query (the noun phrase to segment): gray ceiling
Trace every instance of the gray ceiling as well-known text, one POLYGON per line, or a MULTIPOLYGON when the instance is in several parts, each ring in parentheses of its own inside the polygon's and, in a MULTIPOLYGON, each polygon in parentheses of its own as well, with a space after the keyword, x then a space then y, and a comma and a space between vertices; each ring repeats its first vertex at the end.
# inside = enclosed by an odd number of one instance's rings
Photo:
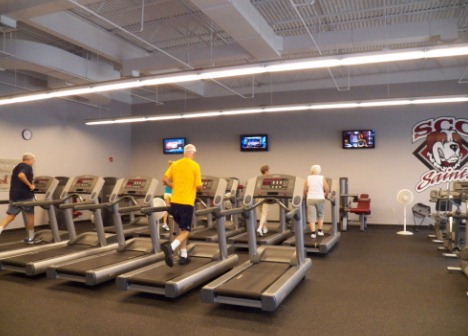
MULTIPOLYGON (((460 44, 468 42, 468 0, 425 1, 407 0, 139 0, 0 0, 0 96, 133 77, 260 62, 361 53, 387 50, 460 44)), ((131 91, 108 93, 100 96, 74 97, 88 102, 104 104, 113 99, 135 104, 152 102, 163 103, 170 100, 234 95, 244 98, 261 93, 327 88, 338 90, 348 90, 355 86, 411 82, 454 81, 466 89, 468 84, 468 56, 445 59, 438 59, 353 67, 258 75, 186 84, 145 88, 131 91)))

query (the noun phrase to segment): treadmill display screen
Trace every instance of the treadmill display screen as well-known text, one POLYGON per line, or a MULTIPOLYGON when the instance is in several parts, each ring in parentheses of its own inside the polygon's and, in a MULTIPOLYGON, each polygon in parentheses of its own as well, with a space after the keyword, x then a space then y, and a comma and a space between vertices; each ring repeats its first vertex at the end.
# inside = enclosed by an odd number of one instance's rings
POLYGON ((92 187, 94 182, 94 179, 92 178, 80 178, 76 181, 75 186, 75 187, 86 188, 92 187))
POLYGON ((202 179, 202 189, 211 189, 213 184, 213 180, 209 179, 202 179))
POLYGON ((126 184, 125 188, 127 189, 134 190, 139 190, 144 189, 144 188, 146 184, 146 180, 144 179, 129 179, 126 184))
POLYGON ((265 178, 263 181, 262 189, 279 190, 283 190, 288 188, 288 179, 280 178, 265 178))
POLYGON ((34 184, 36 188, 35 191, 36 192, 38 192, 40 190, 46 190, 49 185, 50 180, 45 178, 38 178, 34 180, 34 184))

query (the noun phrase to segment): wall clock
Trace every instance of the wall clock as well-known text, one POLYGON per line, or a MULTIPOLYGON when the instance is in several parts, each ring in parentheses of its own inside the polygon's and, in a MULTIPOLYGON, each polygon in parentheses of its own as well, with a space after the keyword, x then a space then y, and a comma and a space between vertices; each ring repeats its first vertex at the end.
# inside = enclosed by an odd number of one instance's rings
POLYGON ((22 132, 22 136, 24 140, 30 140, 32 137, 32 131, 29 129, 24 129, 22 132))

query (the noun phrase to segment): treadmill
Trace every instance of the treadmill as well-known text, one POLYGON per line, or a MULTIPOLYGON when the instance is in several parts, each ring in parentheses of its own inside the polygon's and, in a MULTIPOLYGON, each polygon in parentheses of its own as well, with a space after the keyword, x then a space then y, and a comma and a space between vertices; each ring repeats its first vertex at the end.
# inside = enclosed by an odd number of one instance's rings
MULTIPOLYGON (((332 191, 328 199, 331 205, 331 217, 332 221, 331 226, 329 230, 324 230, 324 236, 318 236, 313 240, 310 235, 311 234, 308 224, 303 232, 304 238, 304 244, 306 252, 316 254, 324 255, 331 251, 335 245, 339 242, 341 235, 338 229, 338 208, 336 205, 336 195, 335 191, 332 191)), ((291 246, 295 246, 296 240, 295 235, 283 242, 283 245, 291 246)), ((330 187, 332 182, 329 182, 330 187)), ((306 223, 306 217, 305 220, 306 223)))
POLYGON ((69 180, 62 193, 61 198, 63 202, 60 206, 64 213, 70 240, 62 245, 40 251, 35 251, 15 256, 0 259, 0 270, 8 270, 25 274, 29 276, 34 276, 46 272, 47 267, 57 263, 82 257, 113 249, 117 246, 114 236, 104 233, 101 217, 97 216, 95 222, 96 232, 87 232, 77 235, 73 221, 73 208, 79 204, 96 204, 98 201, 98 197, 104 181, 101 177, 90 175, 82 175, 69 180), (84 195, 89 195, 89 199, 82 199, 84 195), (72 199, 78 200, 78 203, 71 203, 72 199))
MULTIPOLYGON (((27 244, 24 240, 0 244, 0 258, 4 258, 25 253, 32 251, 37 251, 52 247, 55 244, 61 242, 61 240, 67 237, 66 232, 59 230, 55 210, 53 196, 59 188, 59 182, 56 178, 49 176, 39 176, 34 179, 35 191, 34 189, 35 196, 41 194, 45 196, 40 200, 38 200, 23 202, 15 202, 16 205, 21 206, 39 206, 46 210, 47 210, 49 222, 50 230, 40 230, 35 233, 34 238, 40 240, 39 243, 32 245, 27 244)), ((25 217, 23 221, 27 221, 25 217)), ((23 218, 25 215, 23 212, 23 218)))
MULTIPOLYGON (((208 221, 208 226, 199 230, 195 229, 190 233, 190 239, 199 241, 218 242, 217 225, 217 221, 212 221, 212 214, 209 213, 207 223, 208 221)), ((239 182, 237 178, 230 177, 232 178, 226 178, 227 184, 225 195, 224 202, 229 202, 232 207, 237 208, 237 197, 239 182)), ((239 227, 239 214, 233 214, 231 223, 227 223, 225 219, 225 236, 228 238, 243 233, 245 229, 239 227)), ((214 178, 209 176, 202 176, 202 182, 214 178)), ((202 193, 203 192, 198 192, 196 197, 200 198, 202 193)), ((203 204, 207 204, 204 201, 203 204)))
MULTIPOLYGON (((263 234, 263 236, 255 235, 256 243, 259 245, 275 245, 280 244, 294 234, 286 227, 285 207, 279 206, 280 216, 280 222, 278 228, 273 228, 269 227, 268 232, 263 234)), ((249 248, 250 244, 250 240, 248 232, 244 232, 242 233, 228 238, 228 243, 234 245, 235 248, 249 248)), ((255 197, 258 201, 257 207, 264 203, 275 204, 286 204, 288 201, 288 199, 284 199, 280 202, 278 202, 278 198, 261 198, 256 195, 255 197)), ((257 222, 256 216, 257 216, 256 212, 249 215, 254 216, 255 226, 257 222)))
MULTIPOLYGON (((218 244, 203 242, 190 243, 187 247, 188 253, 191 259, 191 263, 184 265, 180 265, 176 262, 173 267, 168 267, 164 261, 121 275, 116 278, 116 284, 119 289, 126 290, 132 290, 163 295, 170 298, 175 298, 200 285, 205 283, 230 270, 238 263, 238 255, 228 254, 228 250, 226 242, 224 222, 223 218, 219 218, 217 227, 219 237, 218 244)), ((214 207, 198 210, 195 212, 197 216, 201 216, 211 213, 215 214, 224 208, 224 197, 227 183, 224 179, 213 177, 204 179, 201 191, 201 195, 207 197, 212 198, 214 207)), ((142 211, 150 214, 154 212, 161 212, 167 209, 167 207, 152 208, 142 209, 142 211)), ((154 237, 158 239, 159 235, 154 237)))
MULTIPOLYGON (((151 239, 138 237, 127 240, 125 238, 121 214, 139 211, 144 206, 154 206, 154 198, 158 184, 157 179, 146 177, 131 177, 133 178, 120 179, 116 184, 107 203, 76 206, 76 210, 91 210, 95 211, 106 208, 113 213, 113 220, 118 241, 118 248, 86 257, 50 266, 47 270, 47 277, 53 279, 64 279, 83 283, 92 286, 114 279, 117 275, 160 261, 164 259, 164 253, 155 250, 151 239), (125 199, 143 199, 142 205, 123 208, 119 208, 125 199)), ((164 200, 159 199, 159 206, 165 205, 164 200)), ((152 228, 154 233, 157 228, 152 228)))
POLYGON ((259 308, 265 311, 275 311, 281 303, 306 275, 312 266, 312 260, 305 257, 302 229, 304 222, 303 200, 304 186, 304 179, 287 175, 269 175, 251 178, 247 184, 244 197, 244 206, 239 210, 248 212, 247 230, 249 239, 249 260, 203 287, 201 291, 201 298, 203 302, 212 303, 220 303, 259 308), (296 247, 263 245, 257 248, 255 226, 256 228, 255 210, 262 202, 253 203, 256 197, 266 198, 278 203, 280 207, 287 208, 286 216, 295 225, 296 241, 296 247), (291 207, 286 207, 286 203, 281 202, 285 198, 291 201, 291 207))

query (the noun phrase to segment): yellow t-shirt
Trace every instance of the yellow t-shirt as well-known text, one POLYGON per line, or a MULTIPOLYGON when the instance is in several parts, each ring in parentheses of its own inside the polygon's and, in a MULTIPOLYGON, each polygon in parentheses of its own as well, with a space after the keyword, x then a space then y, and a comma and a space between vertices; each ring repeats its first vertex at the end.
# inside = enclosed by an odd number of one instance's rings
POLYGON ((197 191, 197 186, 202 186, 200 167, 198 163, 189 158, 183 158, 176 161, 171 164, 165 173, 165 176, 172 181, 172 193, 171 202, 173 203, 189 205, 194 205, 197 191))

